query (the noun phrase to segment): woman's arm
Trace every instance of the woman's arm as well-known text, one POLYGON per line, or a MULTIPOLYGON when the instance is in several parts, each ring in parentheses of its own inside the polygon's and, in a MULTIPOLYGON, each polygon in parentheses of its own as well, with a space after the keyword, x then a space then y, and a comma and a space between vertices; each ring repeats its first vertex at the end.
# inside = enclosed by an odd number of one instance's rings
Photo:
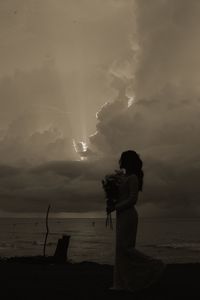
POLYGON ((128 188, 129 190, 128 197, 122 201, 116 203, 115 207, 117 211, 121 211, 127 208, 131 207, 131 206, 136 204, 138 196, 138 179, 136 175, 131 175, 128 179, 128 188))

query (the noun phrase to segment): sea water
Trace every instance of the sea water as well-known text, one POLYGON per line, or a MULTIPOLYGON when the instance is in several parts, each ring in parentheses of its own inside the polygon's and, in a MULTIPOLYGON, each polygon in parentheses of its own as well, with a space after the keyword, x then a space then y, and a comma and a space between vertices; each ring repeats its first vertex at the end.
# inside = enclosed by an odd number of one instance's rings
MULTIPOLYGON (((163 219, 141 218, 138 227, 137 244, 136 248, 146 254, 154 257, 163 259, 167 263, 200 262, 200 219, 163 219)), ((49 225, 50 232, 48 237, 46 251, 47 255, 53 255, 56 248, 57 240, 65 234, 71 236, 68 252, 68 259, 74 262, 85 261, 91 261, 103 263, 113 264, 114 259, 115 239, 115 230, 105 226, 105 219, 57 219, 49 218, 49 225)), ((0 221, 0 256, 6 257, 17 256, 42 255, 45 236, 46 231, 44 219, 30 218, 23 219, 3 218, 0 221)), ((113 219, 113 224, 115 228, 115 222, 113 219)))

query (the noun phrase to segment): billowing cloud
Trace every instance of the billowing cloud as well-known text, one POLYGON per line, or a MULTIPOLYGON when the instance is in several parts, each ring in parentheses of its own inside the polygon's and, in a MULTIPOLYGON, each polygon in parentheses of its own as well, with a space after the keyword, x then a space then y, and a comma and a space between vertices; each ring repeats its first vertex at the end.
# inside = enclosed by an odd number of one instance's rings
POLYGON ((59 159, 72 159, 76 158, 74 151, 72 142, 73 138, 69 118, 70 113, 66 108, 65 98, 63 96, 59 76, 57 72, 53 61, 48 61, 40 68, 29 71, 17 71, 12 75, 2 77, 0 81, 0 87, 1 123, 2 129, 0 137, 0 162, 8 164, 21 162, 26 163, 37 164, 45 161, 59 159))
POLYGON ((135 17, 137 21, 137 29, 134 33, 134 38, 132 44, 133 49, 132 56, 129 60, 129 69, 126 68, 127 63, 118 68, 113 70, 113 74, 126 85, 126 90, 120 85, 115 86, 120 96, 113 98, 111 103, 103 106, 97 115, 97 131, 90 139, 91 147, 105 155, 108 151, 118 158, 121 152, 127 149, 134 149, 140 153, 144 162, 145 180, 144 191, 142 197, 143 204, 151 204, 164 211, 166 215, 199 215, 199 204, 198 196, 200 192, 199 184, 200 172, 199 135, 200 121, 199 117, 200 109, 199 77, 200 67, 199 53, 200 41, 199 35, 200 21, 200 4, 196 1, 159 1, 155 0, 150 3, 146 1, 136 1, 135 17), (132 106, 128 105, 128 98, 132 97, 132 106), (132 65, 133 73, 128 72, 132 65))
MULTIPOLYGON (((177 0, 173 0, 165 1, 155 0, 148 4, 146 0, 136 1, 137 34, 137 38, 136 42, 138 46, 137 58, 138 62, 133 84, 135 92, 138 98, 144 98, 151 99, 156 94, 160 93, 167 86, 174 85, 174 92, 182 93, 183 97, 192 99, 193 95, 199 95, 199 81, 200 59, 198 54, 200 50, 200 25, 200 3, 195 0, 189 1, 185 0, 181 1, 177 0)), ((162 101, 161 96, 159 101, 162 101)))
MULTIPOLYGON (((30 108, 29 104, 42 104, 40 109, 44 109, 43 104, 53 106, 64 111, 68 110, 72 113, 69 117, 74 138, 85 139, 95 129, 95 114, 99 106, 103 104, 106 98, 114 94, 109 84, 108 75, 108 69, 113 62, 130 53, 129 38, 132 28, 132 1, 107 1, 89 0, 75 1, 71 0, 63 1, 45 0, 41 1, 35 0, 9 0, 0 2, 0 40, 1 51, 0 62, 1 66, 0 77, 4 78, 4 82, 0 86, 0 94, 1 116, 0 125, 15 117, 20 109, 30 108), (11 93, 6 89, 12 81, 11 93), (53 61, 51 69, 49 66, 43 67, 44 63, 49 64, 53 61), (45 102, 44 98, 48 94, 48 98, 45 102), (34 86, 34 94, 32 92, 34 86)), ((68 124, 62 124, 59 129, 66 130, 68 124)))

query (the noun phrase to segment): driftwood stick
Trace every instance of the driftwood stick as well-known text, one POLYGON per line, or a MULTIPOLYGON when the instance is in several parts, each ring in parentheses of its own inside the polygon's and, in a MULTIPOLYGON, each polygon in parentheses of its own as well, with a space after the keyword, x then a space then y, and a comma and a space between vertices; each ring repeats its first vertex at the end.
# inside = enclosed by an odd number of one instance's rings
POLYGON ((50 207, 50 204, 47 209, 46 218, 46 232, 44 244, 43 251, 43 255, 45 258, 46 254, 46 245, 49 232, 48 219, 50 207))

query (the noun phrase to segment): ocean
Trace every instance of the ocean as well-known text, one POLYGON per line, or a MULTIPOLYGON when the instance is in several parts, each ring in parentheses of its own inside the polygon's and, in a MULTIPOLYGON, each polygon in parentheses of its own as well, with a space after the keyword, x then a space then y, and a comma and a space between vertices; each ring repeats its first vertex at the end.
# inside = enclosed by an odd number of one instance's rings
MULTIPOLYGON (((175 263, 200 262, 200 219, 162 219, 140 218, 138 227, 137 244, 136 248, 144 253, 156 258, 160 258, 167 263, 175 263)), ((105 219, 59 219, 49 218, 49 224, 50 232, 48 238, 46 251, 47 255, 53 255, 55 251, 57 241, 64 233, 71 236, 68 253, 69 260, 73 262, 90 261, 101 263, 113 264, 114 258, 115 231, 105 227, 105 219)), ((0 257, 43 255, 43 245, 46 231, 44 219, 30 218, 2 218, 0 221, 0 257)))

